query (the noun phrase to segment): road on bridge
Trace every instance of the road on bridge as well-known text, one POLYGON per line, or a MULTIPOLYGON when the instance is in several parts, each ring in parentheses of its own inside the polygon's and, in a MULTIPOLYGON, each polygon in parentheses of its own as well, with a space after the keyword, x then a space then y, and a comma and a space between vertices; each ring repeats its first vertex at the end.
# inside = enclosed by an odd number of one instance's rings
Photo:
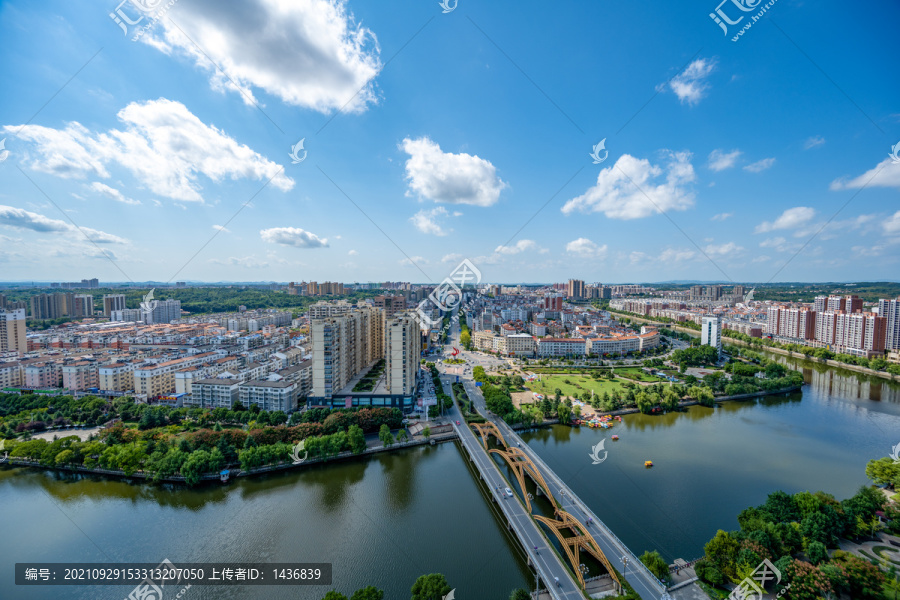
MULTIPOLYGON (((556 493, 554 494, 561 507, 586 526, 610 562, 618 561, 620 565, 619 569, 638 595, 645 600, 655 600, 665 596, 665 587, 657 580, 625 545, 574 493, 561 479, 503 420, 488 411, 480 388, 467 374, 458 378, 463 383, 469 397, 478 411, 496 425, 508 443, 515 444, 530 457, 544 478, 556 493), (628 565, 623 565, 623 557, 628 557, 628 565)), ((459 347, 459 326, 454 322, 448 344, 459 347)), ((474 438, 474 433, 466 426, 456 428, 461 436, 467 434, 474 438)), ((456 375, 443 375, 442 380, 446 391, 448 381, 455 381, 456 375)), ((530 523, 534 522, 519 502, 515 503, 530 523)), ((567 569, 566 578, 573 585, 577 585, 567 569)), ((468 352, 462 351, 459 358, 469 359, 468 352)), ((454 414, 459 415, 458 410, 454 405, 454 414)), ((484 456, 494 464, 485 451, 484 456)), ((453 417, 463 423, 461 417, 453 417)))

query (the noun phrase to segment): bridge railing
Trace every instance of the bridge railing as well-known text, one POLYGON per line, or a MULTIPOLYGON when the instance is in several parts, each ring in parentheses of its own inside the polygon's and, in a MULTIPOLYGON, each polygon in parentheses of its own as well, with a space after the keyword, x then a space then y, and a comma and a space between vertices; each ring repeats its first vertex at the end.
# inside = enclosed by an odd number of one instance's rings
MULTIPOLYGON (((556 483, 565 490, 571 501, 579 507, 584 513, 593 515, 593 523, 596 523, 613 540, 619 551, 624 553, 630 556, 632 564, 638 569, 663 592, 667 589, 665 584, 658 579, 637 557, 624 542, 621 541, 605 523, 601 520, 590 510, 543 460, 537 453, 531 450, 531 454, 534 461, 539 462, 554 481, 556 483)), ((513 435, 518 436, 514 431, 513 435)))

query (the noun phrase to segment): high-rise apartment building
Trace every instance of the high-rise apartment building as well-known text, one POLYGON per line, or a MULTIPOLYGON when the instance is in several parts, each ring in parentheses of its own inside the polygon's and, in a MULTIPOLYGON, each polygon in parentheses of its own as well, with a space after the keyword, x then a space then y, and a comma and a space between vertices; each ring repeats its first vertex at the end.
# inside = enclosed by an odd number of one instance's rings
POLYGON ((374 306, 383 310, 386 320, 393 318, 395 314, 404 311, 406 308, 406 301, 405 296, 387 295, 383 295, 374 297, 374 306))
POLYGON ((705 315, 702 319, 701 344, 716 347, 721 358, 722 350, 722 319, 717 315, 705 315))
POLYGON ((24 354, 27 350, 26 331, 26 315, 24 309, 17 309, 11 311, 0 309, 0 352, 16 352, 20 355, 24 354))
POLYGON ((353 377, 384 356, 384 336, 383 313, 381 309, 370 307, 356 307, 342 316, 313 319, 311 323, 312 352, 313 356, 313 397, 329 400, 350 382, 353 377))
POLYGON ((570 298, 584 298, 584 280, 570 279, 567 286, 567 296, 570 298))
POLYGON ((125 309, 126 307, 124 294, 108 294, 103 296, 103 315, 109 317, 113 311, 120 311, 125 309))
POLYGON ((879 300, 879 316, 885 318, 885 327, 886 331, 885 342, 886 349, 891 350, 900 350, 900 298, 893 300, 879 300))
POLYGON ((421 352, 421 337, 420 330, 417 320, 409 313, 405 313, 388 320, 385 328, 386 380, 386 387, 389 394, 398 395, 409 395, 415 393, 421 352))
POLYGON ((166 300, 159 300, 151 312, 142 312, 143 322, 147 324, 167 324, 172 322, 181 318, 181 304, 180 300, 168 299, 166 300))
POLYGON ((76 294, 74 297, 74 312, 73 316, 84 317, 89 317, 94 315, 94 305, 93 296, 90 294, 76 294))

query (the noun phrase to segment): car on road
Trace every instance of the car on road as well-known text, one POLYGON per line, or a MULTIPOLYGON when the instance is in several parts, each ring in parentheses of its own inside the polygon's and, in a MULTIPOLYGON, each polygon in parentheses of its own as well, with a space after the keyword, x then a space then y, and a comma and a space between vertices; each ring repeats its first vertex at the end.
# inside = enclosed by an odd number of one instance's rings
POLYGON ((513 493, 510 488, 506 487, 505 490, 507 496, 509 497, 513 497, 513 493))
POLYGON ((460 421, 458 419, 456 422, 457 425, 460 425, 460 421))

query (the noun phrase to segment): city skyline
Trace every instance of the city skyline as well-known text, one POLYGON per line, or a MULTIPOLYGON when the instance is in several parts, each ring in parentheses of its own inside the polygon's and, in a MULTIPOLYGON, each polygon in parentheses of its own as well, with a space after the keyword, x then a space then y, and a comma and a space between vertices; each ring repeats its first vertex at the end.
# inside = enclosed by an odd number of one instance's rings
POLYGON ((436 6, 408 3, 389 12, 356 2, 316 1, 302 7, 260 1, 256 20, 224 10, 214 22, 206 3, 176 3, 146 31, 110 20, 111 6, 85 11, 58 1, 38 8, 11 2, 0 8, 0 32, 17 56, 0 75, 7 93, 0 101, 0 136, 8 153, 0 164, 0 252, 6 280, 66 280, 85 270, 104 281, 412 281, 437 284, 465 257, 491 282, 562 281, 575 273, 586 281, 657 282, 684 280, 731 282, 880 281, 900 263, 900 163, 889 156, 900 138, 899 81, 890 75, 892 57, 874 49, 888 46, 900 7, 884 6, 884 18, 872 22, 859 7, 826 2, 814 12, 781 1, 736 44, 703 11, 658 5, 651 20, 634 6, 565 7, 461 5, 446 15, 436 6), (847 43, 836 49, 819 32, 841 25, 847 43), (38 45, 28 32, 38 27, 56 43, 38 45), (640 34, 616 26, 622 22, 641 22, 640 34), (253 53, 243 39, 265 40, 253 53), (261 36, 258 27, 274 27, 280 34, 261 36), (299 27, 312 18, 317 28, 299 27))

